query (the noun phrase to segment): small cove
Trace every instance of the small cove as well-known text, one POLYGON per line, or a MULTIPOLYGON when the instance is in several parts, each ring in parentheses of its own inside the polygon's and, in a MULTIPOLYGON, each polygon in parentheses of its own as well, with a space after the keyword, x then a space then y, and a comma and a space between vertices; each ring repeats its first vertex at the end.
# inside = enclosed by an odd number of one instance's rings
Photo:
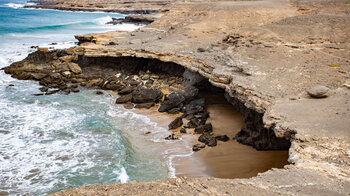
MULTIPOLYGON (((114 104, 115 99, 107 93, 102 96, 95 95, 95 90, 80 89, 80 93, 65 96, 59 95, 37 97, 32 95, 38 92, 39 85, 35 82, 15 80, 1 71, 1 107, 3 111, 0 115, 1 133, 5 138, 0 147, 0 158, 5 166, 0 167, 2 175, 0 182, 0 191, 13 194, 17 193, 40 194, 89 184, 136 181, 149 181, 162 179, 175 176, 210 176, 227 178, 236 177, 251 177, 272 167, 282 167, 285 163, 287 152, 257 152, 253 148, 243 145, 231 140, 227 143, 192 154, 191 149, 192 142, 197 139, 185 134, 183 140, 167 142, 163 139, 168 135, 166 119, 160 123, 161 113, 146 114, 128 110, 114 104), (197 163, 204 166, 198 168, 197 163), (172 166, 176 168, 175 172, 172 166)), ((30 45, 37 45, 49 47, 65 47, 75 45, 73 34, 78 33, 98 32, 109 30, 118 30, 119 27, 104 26, 93 18, 99 18, 103 21, 111 16, 104 14, 89 13, 85 16, 88 22, 83 22, 79 20, 58 25, 54 23, 35 27, 27 27, 28 32, 3 32, 0 36, 9 39, 0 46, 8 49, 1 58, 1 67, 5 66, 12 62, 20 60, 33 50, 30 45), (53 41, 58 44, 50 45, 53 41)), ((221 96, 218 102, 208 101, 207 109, 212 113, 211 120, 215 129, 229 135, 230 139, 237 133, 242 125, 241 115, 223 101, 221 96)), ((61 12, 50 10, 39 10, 42 12, 57 13, 61 12)), ((75 14, 68 12, 62 12, 71 15, 75 14)))

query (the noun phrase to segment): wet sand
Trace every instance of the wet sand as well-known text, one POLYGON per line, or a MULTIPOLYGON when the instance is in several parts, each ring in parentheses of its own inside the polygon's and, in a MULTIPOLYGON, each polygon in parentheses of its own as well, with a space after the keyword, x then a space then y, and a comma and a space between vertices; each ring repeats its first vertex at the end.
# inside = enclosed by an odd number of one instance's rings
MULTIPOLYGON (((226 142, 218 141, 218 145, 215 147, 206 147, 198 152, 194 152, 192 156, 180 157, 175 157, 173 160, 173 165, 176 170, 176 176, 201 177, 236 178, 246 178, 258 175, 258 173, 266 171, 272 168, 281 168, 288 163, 288 151, 258 151, 251 147, 239 143, 232 139, 240 130, 243 125, 243 120, 242 115, 238 112, 222 98, 216 96, 207 98, 207 109, 210 113, 210 117, 207 121, 212 123, 213 127, 213 133, 218 134, 225 134, 229 136, 230 140, 226 142)), ((150 118, 152 122, 156 122, 158 125, 167 129, 169 123, 179 115, 172 115, 157 112, 157 107, 149 109, 143 109, 135 110, 136 113, 144 115, 150 118)), ((188 144, 191 145, 199 143, 197 140, 199 136, 191 133, 184 134, 180 134, 178 130, 174 130, 176 135, 182 135, 182 139, 188 144)))
MULTIPOLYGON (((210 112, 210 117, 208 121, 212 123, 213 127, 213 133, 218 134, 225 134, 229 136, 230 140, 226 142, 218 141, 218 145, 215 147, 207 147, 198 152, 194 153, 193 157, 198 158, 206 163, 206 172, 211 176, 221 178, 246 178, 258 175, 258 173, 266 171, 272 168, 281 168, 287 164, 288 155, 288 151, 258 151, 251 147, 239 143, 232 139, 235 135, 240 130, 243 125, 243 120, 240 113, 236 112, 232 106, 228 104, 213 104, 207 106, 207 110, 210 112)), ((183 173, 188 173, 184 171, 183 173)))

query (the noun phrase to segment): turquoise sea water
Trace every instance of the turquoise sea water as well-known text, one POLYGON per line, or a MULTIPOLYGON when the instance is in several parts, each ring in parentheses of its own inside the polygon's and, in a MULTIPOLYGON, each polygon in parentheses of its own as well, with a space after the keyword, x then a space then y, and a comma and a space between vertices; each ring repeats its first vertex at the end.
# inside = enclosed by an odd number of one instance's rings
MULTIPOLYGON (((93 90, 81 89, 80 93, 66 95, 32 96, 38 92, 39 84, 33 81, 19 81, 0 71, 0 195, 12 194, 19 194, 40 195, 72 187, 100 183, 126 182, 134 180, 139 181, 148 181, 166 178, 174 176, 174 171, 171 165, 171 160, 175 155, 190 153, 190 150, 164 148, 165 142, 163 138, 170 133, 144 116, 136 114, 132 111, 119 107, 114 104, 115 99, 106 93, 102 95, 96 95, 93 90), (149 131, 152 132, 145 137, 144 133, 149 131)), ((26 2, 18 1, 0 0, 0 68, 26 57, 28 53, 34 51, 29 47, 36 46, 63 48, 75 45, 74 34, 98 32, 113 30, 131 30, 139 27, 132 25, 113 26, 104 24, 113 17, 124 17, 118 14, 71 12, 48 10, 25 9, 21 8, 26 2), (58 45, 49 45, 54 42, 58 45)))

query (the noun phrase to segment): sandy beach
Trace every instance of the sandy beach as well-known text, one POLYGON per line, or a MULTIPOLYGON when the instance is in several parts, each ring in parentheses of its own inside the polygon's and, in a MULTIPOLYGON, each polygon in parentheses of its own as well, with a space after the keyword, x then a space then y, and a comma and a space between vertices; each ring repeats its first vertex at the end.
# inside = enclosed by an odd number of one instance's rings
MULTIPOLYGON (((207 109, 210 113, 210 118, 207 120, 213 124, 213 134, 225 134, 231 139, 226 142, 218 141, 217 147, 206 147, 190 156, 182 157, 174 157, 173 164, 176 170, 176 176, 197 177, 237 178, 247 178, 255 176, 259 173, 266 171, 272 168, 281 168, 288 163, 288 151, 258 151, 249 146, 243 145, 232 139, 240 130, 244 123, 242 115, 238 112, 221 96, 206 96, 207 104, 207 109)), ((180 114, 174 115, 158 112, 156 107, 149 109, 140 109, 134 110, 135 113, 145 115, 153 122, 157 123, 158 126, 168 129, 168 124, 180 114)), ((185 142, 192 145, 200 142, 197 141, 199 136, 192 133, 182 134, 177 129, 172 131, 182 138, 185 142)))

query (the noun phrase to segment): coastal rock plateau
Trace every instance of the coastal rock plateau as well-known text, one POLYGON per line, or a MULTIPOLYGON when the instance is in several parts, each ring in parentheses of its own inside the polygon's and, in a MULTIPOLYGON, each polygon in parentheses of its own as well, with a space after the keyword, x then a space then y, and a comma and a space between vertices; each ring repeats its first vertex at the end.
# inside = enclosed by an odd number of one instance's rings
MULTIPOLYGON (((239 142, 250 145, 259 150, 278 149, 289 149, 289 164, 283 169, 272 169, 255 177, 247 179, 177 178, 155 182, 129 183, 125 184, 93 185, 61 191, 52 195, 112 195, 116 194, 149 195, 312 195, 348 195, 350 191, 350 92, 348 86, 350 79, 350 17, 349 13, 350 5, 347 0, 330 1, 298 0, 285 1, 269 0, 260 1, 209 1, 173 2, 168 10, 161 12, 162 17, 148 25, 133 32, 113 32, 75 36, 81 43, 70 55, 71 61, 65 62, 66 54, 50 56, 42 50, 31 55, 24 61, 13 64, 4 70, 20 79, 34 79, 44 83, 43 78, 55 79, 55 87, 64 90, 66 86, 59 80, 60 74, 69 71, 77 81, 82 79, 70 68, 74 62, 82 68, 82 74, 89 73, 86 77, 93 77, 93 74, 107 74, 109 69, 127 65, 132 76, 141 64, 147 70, 155 69, 176 76, 182 76, 184 81, 203 81, 194 83, 193 88, 211 88, 210 85, 224 90, 226 99, 244 116, 245 125, 235 138, 239 142), (307 90, 318 85, 324 86, 332 90, 332 95, 322 99, 314 99, 307 94, 307 90), (103 63, 103 72, 95 67, 103 63), (39 66, 50 63, 54 66, 39 66), (55 61, 60 63, 56 66, 55 61)), ((116 79, 113 83, 97 80, 90 80, 85 86, 98 86, 105 88, 111 83, 111 87, 121 90, 121 86, 116 79)), ((173 107, 172 102, 163 101, 162 111, 170 111, 173 107)), ((180 103, 184 100, 181 96, 173 95, 168 99, 180 103)), ((214 144, 215 137, 206 132, 206 140, 214 144)), ((174 83, 183 86, 183 81, 178 81, 174 83)), ((128 81, 129 86, 135 83, 128 81)))

